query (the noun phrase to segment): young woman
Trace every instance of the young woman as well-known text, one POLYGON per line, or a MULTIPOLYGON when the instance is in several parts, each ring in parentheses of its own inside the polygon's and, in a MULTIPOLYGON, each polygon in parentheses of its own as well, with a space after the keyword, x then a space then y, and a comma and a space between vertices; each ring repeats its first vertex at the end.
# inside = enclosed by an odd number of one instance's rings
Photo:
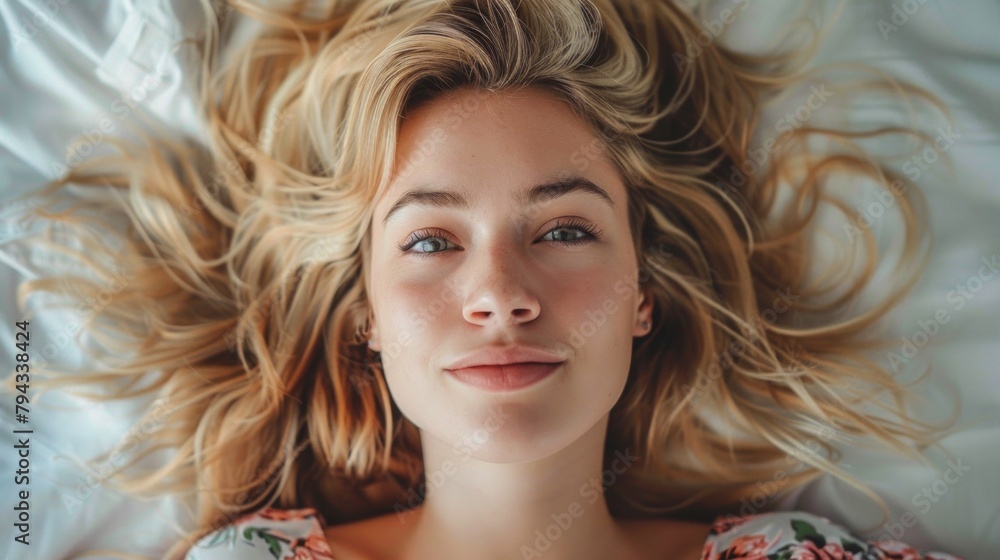
MULTIPOLYGON (((878 396, 898 396, 901 386, 864 353, 878 343, 867 331, 915 280, 924 258, 918 190, 858 149, 850 134, 798 122, 766 144, 766 166, 747 166, 762 99, 802 79, 796 58, 742 56, 713 42, 686 11, 670 2, 629 0, 372 0, 290 10, 236 5, 265 24, 243 51, 217 63, 217 33, 208 36, 203 89, 210 139, 199 146, 156 143, 81 166, 61 182, 125 188, 130 196, 115 198, 133 228, 110 256, 134 278, 100 308, 107 327, 128 336, 105 340, 107 353, 130 356, 94 382, 158 371, 157 381, 138 392, 160 391, 160 429, 151 440, 176 451, 172 462, 122 487, 137 491, 155 483, 197 496, 197 529, 167 552, 170 558, 502 559, 955 558, 888 541, 867 542, 807 512, 771 512, 781 495, 825 472, 851 479, 835 462, 844 436, 869 436, 900 449, 933 442, 936 432, 878 396), (907 226, 900 285, 891 298, 860 314, 830 318, 853 302, 872 275, 870 266, 852 278, 816 283, 812 222, 820 205, 847 208, 823 189, 834 176, 864 177, 892 191, 907 226), (744 498, 780 476, 784 485, 761 510, 734 515, 744 498), (833 139, 838 150, 812 150, 815 138, 833 139)), ((858 230, 859 245, 869 266, 876 257, 870 231, 858 230)), ((81 282, 76 298, 100 286, 81 282)))

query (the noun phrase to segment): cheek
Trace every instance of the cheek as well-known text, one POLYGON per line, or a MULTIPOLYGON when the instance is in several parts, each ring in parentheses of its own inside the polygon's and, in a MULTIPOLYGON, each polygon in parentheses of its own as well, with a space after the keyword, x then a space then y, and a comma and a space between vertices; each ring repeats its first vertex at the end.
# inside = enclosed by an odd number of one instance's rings
POLYGON ((379 306, 381 313, 380 320, 386 330, 404 330, 408 328, 414 328, 413 322, 426 313, 427 308, 435 301, 434 295, 435 287, 441 283, 419 282, 390 276, 381 281, 379 288, 379 306))
POLYGON ((429 281, 402 280, 397 277, 381 282, 378 297, 378 311, 379 335, 382 347, 383 364, 387 366, 395 362, 401 362, 404 369, 423 366, 434 358, 432 349, 441 347, 447 335, 447 331, 444 327, 452 315, 461 318, 461 312, 453 290, 445 288, 450 283, 439 280, 429 281))
POLYGON ((430 386, 426 373, 434 358, 429 349, 436 347, 434 322, 430 315, 430 298, 426 297, 426 289, 410 283, 386 283, 380 303, 380 335, 382 350, 380 355, 390 394, 403 413, 413 420, 421 416, 420 403, 431 397, 427 392, 430 386))
POLYGON ((564 290, 553 291, 553 296, 560 299, 560 308, 564 310, 565 317, 572 318, 569 328, 574 329, 586 337, 609 342, 622 336, 631 336, 631 331, 623 332, 623 325, 630 323, 632 317, 631 310, 634 306, 635 290, 630 282, 634 282, 634 276, 618 272, 623 269, 619 267, 604 267, 578 277, 586 280, 569 286, 564 290))
POLYGON ((632 310, 635 305, 636 293, 634 287, 635 275, 619 272, 625 268, 606 267, 614 272, 595 272, 587 284, 562 292, 558 296, 570 322, 566 324, 567 336, 564 340, 575 348, 581 366, 592 372, 594 382, 608 398, 615 398, 625 382, 631 361, 632 341, 632 310))

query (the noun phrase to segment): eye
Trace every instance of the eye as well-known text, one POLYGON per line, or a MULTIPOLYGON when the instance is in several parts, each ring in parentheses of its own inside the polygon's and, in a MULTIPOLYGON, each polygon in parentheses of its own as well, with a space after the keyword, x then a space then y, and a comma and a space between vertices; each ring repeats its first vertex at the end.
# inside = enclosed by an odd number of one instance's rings
POLYGON ((598 230, 593 225, 583 221, 572 219, 566 221, 557 223, 557 225, 547 232, 543 238, 555 232, 561 231, 576 231, 582 233, 581 236, 568 239, 553 239, 550 241, 566 245, 577 245, 591 242, 601 238, 602 232, 598 230))
MULTIPOLYGON (((405 243, 397 246, 403 253, 410 253, 421 258, 426 258, 447 251, 441 250, 434 250, 434 247, 446 247, 450 242, 441 230, 425 229, 413 233, 405 243), (427 250, 410 252, 410 249, 418 245, 427 250)), ((558 223, 543 236, 543 240, 551 234, 562 231, 570 232, 575 231, 581 235, 569 239, 565 239, 558 235, 547 241, 565 246, 572 246, 590 243, 601 238, 603 231, 584 221, 573 219, 568 219, 558 223)))
POLYGON ((425 257, 440 252, 433 250, 434 246, 441 246, 445 245, 449 242, 440 230, 424 229, 413 233, 407 241, 402 245, 398 245, 398 248, 405 253, 409 252, 412 247, 419 245, 424 249, 431 248, 431 250, 414 251, 413 254, 421 257, 425 257))

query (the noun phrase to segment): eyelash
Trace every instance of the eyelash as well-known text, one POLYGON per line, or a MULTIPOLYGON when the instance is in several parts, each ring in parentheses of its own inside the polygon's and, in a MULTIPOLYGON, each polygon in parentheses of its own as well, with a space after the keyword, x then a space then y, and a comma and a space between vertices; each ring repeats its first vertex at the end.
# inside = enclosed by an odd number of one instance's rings
MULTIPOLYGON (((568 247, 592 242, 601 238, 603 232, 591 224, 578 220, 570 219, 566 221, 557 223, 554 227, 547 231, 545 235, 560 229, 575 229, 587 235, 574 240, 552 240, 551 243, 558 243, 568 247)), ((439 235, 434 235, 440 231, 431 229, 424 229, 416 232, 403 244, 397 246, 402 252, 407 253, 415 244, 428 239, 447 239, 439 235)), ((420 258, 429 258, 448 251, 446 250, 426 252, 418 252, 410 253, 420 258)))

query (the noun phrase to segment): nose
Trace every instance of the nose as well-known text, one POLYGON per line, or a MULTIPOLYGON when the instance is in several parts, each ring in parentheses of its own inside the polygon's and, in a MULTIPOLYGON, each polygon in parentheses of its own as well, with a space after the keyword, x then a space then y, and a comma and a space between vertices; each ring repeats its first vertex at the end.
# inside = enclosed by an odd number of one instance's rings
POLYGON ((540 312, 540 302, 531 288, 526 267, 517 257, 514 250, 498 247, 494 244, 478 261, 468 263, 477 273, 472 274, 469 279, 471 286, 463 310, 464 319, 474 324, 504 328, 534 320, 540 312))

